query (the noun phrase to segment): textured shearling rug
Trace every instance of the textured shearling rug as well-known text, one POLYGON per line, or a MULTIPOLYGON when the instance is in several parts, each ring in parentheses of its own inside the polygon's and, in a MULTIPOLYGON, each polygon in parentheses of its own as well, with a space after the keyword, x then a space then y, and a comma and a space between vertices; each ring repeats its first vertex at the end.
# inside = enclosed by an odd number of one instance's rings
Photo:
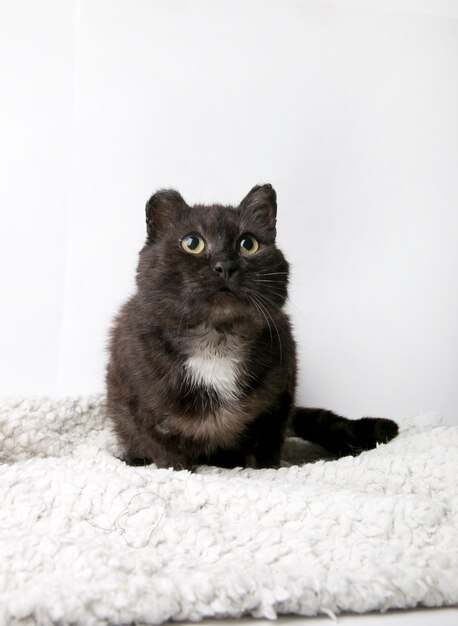
POLYGON ((238 617, 244 614, 271 618, 284 613, 307 615, 348 611, 359 612, 409 607, 450 605, 458 603, 458 428, 443 426, 434 415, 401 421, 400 437, 356 458, 321 460, 300 466, 287 464, 319 458, 323 451, 290 439, 284 467, 278 470, 226 470, 204 467, 195 474, 147 467, 128 467, 114 455, 119 454, 103 410, 102 397, 63 400, 33 399, 4 400, 0 406, 0 624, 77 625, 158 624, 166 620, 198 620, 205 617, 238 617))

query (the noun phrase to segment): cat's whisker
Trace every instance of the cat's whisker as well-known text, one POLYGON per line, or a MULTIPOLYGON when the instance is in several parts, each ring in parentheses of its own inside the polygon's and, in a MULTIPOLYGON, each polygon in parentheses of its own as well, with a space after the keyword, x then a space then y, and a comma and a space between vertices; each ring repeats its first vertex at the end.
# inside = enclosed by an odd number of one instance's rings
MULTIPOLYGON (((274 308, 278 310, 281 309, 286 299, 286 294, 279 292, 276 291, 269 287, 269 293, 273 294, 273 295, 278 297, 281 298, 282 302, 278 304, 269 299, 268 300, 270 305, 274 308)), ((267 297, 266 296, 265 292, 261 292, 265 299, 267 297)), ((259 291, 257 295, 261 295, 259 291)))
POLYGON ((261 276, 280 276, 284 279, 288 277, 289 276, 289 272, 284 272, 280 271, 276 272, 270 272, 261 270, 257 272, 255 272, 256 275, 261 276))
MULTIPOLYGON (((282 344, 280 334, 276 323, 274 319, 268 309, 264 304, 264 308, 266 312, 269 316, 273 324, 275 330, 277 334, 279 344, 280 356, 280 365, 282 362, 282 344)), ((257 296, 261 298, 261 299, 264 298, 264 302, 268 305, 272 306, 272 303, 265 297, 261 294, 258 293, 257 296)))
POLYGON ((186 313, 186 309, 184 307, 183 311, 182 316, 181 314, 180 320, 177 331, 176 335, 177 339, 180 335, 182 322, 186 313))
MULTIPOLYGON (((255 280, 257 281, 252 281, 254 282, 261 285, 261 289, 266 290, 268 290, 268 294, 269 293, 273 292, 275 288, 281 289, 282 285, 278 283, 272 282, 264 283, 264 281, 259 281, 255 280)), ((284 292, 286 296, 286 290, 282 291, 284 292)))
POLYGON ((272 280, 258 279, 254 279, 253 282, 266 284, 273 285, 278 285, 280 288, 283 284, 279 281, 272 280))
POLYGON ((252 301, 254 305, 257 309, 264 317, 268 326, 270 337, 271 347, 273 343, 273 337, 271 327, 268 319, 264 311, 265 307, 261 306, 261 303, 257 300, 256 295, 252 294, 252 301))
MULTIPOLYGON (((280 363, 282 359, 282 357, 281 341, 277 326, 273 318, 266 305, 262 303, 262 301, 258 299, 258 303, 261 308, 265 313, 271 321, 277 334, 278 340, 279 340, 280 358, 280 363)), ((258 298, 260 297, 260 294, 257 294, 258 298)), ((269 325, 269 330, 270 328, 270 323, 269 325)))
POLYGON ((265 304, 259 299, 260 295, 259 292, 256 296, 257 302, 263 312, 269 327, 269 331, 271 336, 271 344, 272 342, 272 334, 271 327, 269 321, 269 317, 276 331, 279 342, 280 356, 280 364, 282 360, 282 350, 281 341, 277 326, 273 318, 265 304))
MULTIPOLYGON (((274 305, 274 304, 268 296, 267 294, 276 293, 274 289, 272 287, 264 288, 264 289, 268 289, 268 291, 260 291, 256 292, 256 295, 263 297, 268 303, 274 305)), ((278 308, 280 307, 275 307, 278 308)))
MULTIPOLYGON (((250 296, 248 296, 248 298, 251 304, 254 306, 258 313, 261 313, 261 311, 259 307, 254 299, 254 297, 250 296)), ((265 319, 265 316, 264 317, 265 319)))

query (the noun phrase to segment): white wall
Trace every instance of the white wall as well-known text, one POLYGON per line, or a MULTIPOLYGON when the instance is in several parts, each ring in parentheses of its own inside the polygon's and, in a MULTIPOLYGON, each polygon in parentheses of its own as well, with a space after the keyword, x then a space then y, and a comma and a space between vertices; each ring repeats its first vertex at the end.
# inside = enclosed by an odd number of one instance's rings
POLYGON ((136 255, 144 240, 144 203, 156 187, 177 186, 188 202, 238 202, 254 183, 271 181, 279 196, 279 243, 293 264, 291 306, 301 362, 299 399, 303 404, 324 406, 354 417, 364 414, 394 416, 434 409, 458 424, 458 19, 458 2, 399 1, 201 0, 133 0, 43 1, 39 8, 30 0, 2 7, 8 20, 0 19, 0 39, 8 60, 7 105, 1 97, 1 123, 7 139, 0 149, 6 186, 0 193, 1 237, 0 262, 7 286, 0 314, 0 393, 84 393, 102 389, 107 325, 117 307, 132 290, 136 255))
POLYGON ((0 334, 0 393, 48 393, 58 390, 58 374, 67 242, 66 229, 70 175, 75 71, 75 37, 76 15, 74 2, 58 0, 0 2, 0 334))

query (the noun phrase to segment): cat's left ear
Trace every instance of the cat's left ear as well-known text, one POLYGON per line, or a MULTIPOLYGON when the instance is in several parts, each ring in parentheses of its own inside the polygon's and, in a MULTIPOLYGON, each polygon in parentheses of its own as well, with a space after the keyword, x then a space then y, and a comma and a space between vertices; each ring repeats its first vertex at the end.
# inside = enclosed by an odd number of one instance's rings
POLYGON ((275 228, 276 221, 277 207, 276 193, 272 185, 268 184, 256 185, 245 197, 240 204, 241 210, 245 213, 249 213, 252 218, 256 221, 275 228))
POLYGON ((162 230, 175 221, 177 217, 187 205, 179 192, 173 189, 162 189, 154 194, 149 200, 146 205, 146 219, 148 238, 152 242, 162 230))

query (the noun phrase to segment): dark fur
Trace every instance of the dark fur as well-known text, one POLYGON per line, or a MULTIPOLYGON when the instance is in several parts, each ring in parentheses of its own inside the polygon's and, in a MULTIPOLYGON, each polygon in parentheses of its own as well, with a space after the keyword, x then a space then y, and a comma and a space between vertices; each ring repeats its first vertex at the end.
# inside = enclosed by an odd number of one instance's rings
POLYGON ((155 463, 158 467, 193 468, 200 463, 225 466, 277 467, 288 427, 300 436, 318 443, 339 455, 354 454, 389 440, 397 434, 397 425, 390 420, 366 418, 352 421, 319 409, 295 408, 296 368, 295 344, 289 320, 282 308, 287 298, 288 263, 276 245, 276 193, 270 185, 255 186, 238 207, 187 205, 177 191, 164 189, 153 196, 146 205, 147 241, 141 252, 137 272, 137 293, 122 307, 112 330, 107 378, 108 410, 125 451, 125 460, 131 464, 155 463), (237 381, 237 398, 225 399, 211 387, 193 384, 185 372, 190 347, 207 340, 199 329, 204 325, 211 330, 212 342, 238 342, 243 351, 243 361, 237 381), (206 249, 199 256, 186 253, 180 246, 181 239, 189 233, 198 233, 206 241, 206 249), (250 232, 260 243, 259 251, 249 257, 242 256, 238 245, 241 235, 250 232))

